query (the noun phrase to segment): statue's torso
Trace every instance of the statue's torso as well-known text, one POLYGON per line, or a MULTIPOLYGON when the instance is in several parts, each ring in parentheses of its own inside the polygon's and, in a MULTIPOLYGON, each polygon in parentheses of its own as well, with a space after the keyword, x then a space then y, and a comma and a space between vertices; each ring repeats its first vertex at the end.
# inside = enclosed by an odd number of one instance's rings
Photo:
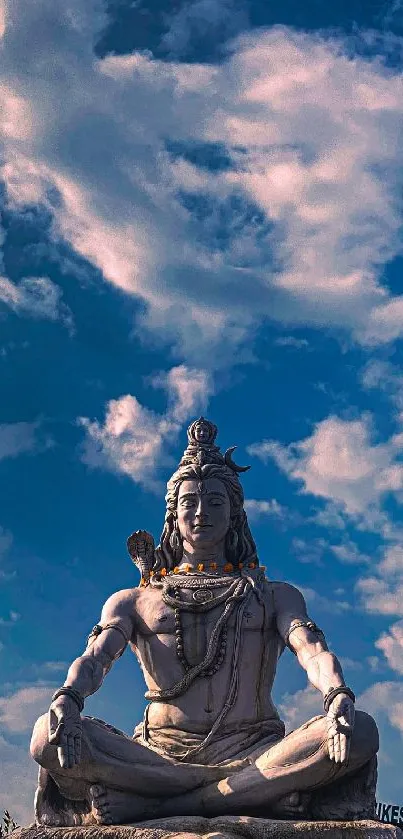
MULTIPOLYGON (((278 658, 284 647, 277 630, 272 586, 277 584, 265 583, 260 602, 254 592, 248 603, 242 621, 239 663, 239 683, 236 701, 225 719, 225 729, 229 730, 243 724, 250 724, 278 717, 271 699, 271 690, 278 658)), ((137 591, 135 629, 132 641, 132 647, 140 662, 148 689, 167 689, 182 679, 185 673, 183 665, 177 656, 174 610, 163 602, 160 589, 152 586, 137 591)), ((236 616, 235 610, 229 619, 227 645, 224 661, 214 676, 198 677, 183 695, 168 701, 151 702, 148 717, 149 728, 172 727, 195 733, 208 732, 226 701, 233 670, 233 658, 236 616)), ((223 609, 222 605, 204 613, 182 612, 183 642, 186 659, 193 666, 203 660, 211 633, 223 609)), ((188 590, 181 592, 182 599, 192 600, 192 592, 188 590)))

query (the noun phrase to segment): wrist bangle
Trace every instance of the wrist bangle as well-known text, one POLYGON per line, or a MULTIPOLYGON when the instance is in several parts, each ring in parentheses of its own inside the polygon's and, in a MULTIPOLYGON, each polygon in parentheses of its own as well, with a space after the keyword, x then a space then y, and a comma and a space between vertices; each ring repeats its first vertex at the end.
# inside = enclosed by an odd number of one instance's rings
POLYGON ((325 696, 323 702, 325 713, 328 713, 331 704, 333 700, 337 695, 342 694, 347 695, 354 703, 356 698, 355 695, 351 689, 345 685, 343 685, 335 688, 331 687, 325 696))
POLYGON ((51 702, 55 701, 59 697, 65 695, 70 697, 78 705, 80 713, 84 707, 84 699, 82 695, 75 689, 71 687, 67 686, 63 686, 56 691, 53 695, 51 702))

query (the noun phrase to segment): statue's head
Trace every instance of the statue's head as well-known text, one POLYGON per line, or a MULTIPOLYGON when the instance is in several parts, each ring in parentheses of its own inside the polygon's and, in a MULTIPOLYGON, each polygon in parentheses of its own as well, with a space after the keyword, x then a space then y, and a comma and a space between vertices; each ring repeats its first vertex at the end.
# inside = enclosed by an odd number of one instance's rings
POLYGON ((215 444, 217 428, 202 417, 188 428, 188 444, 178 468, 167 483, 165 524, 157 550, 155 570, 164 568, 171 570, 181 562, 184 541, 195 547, 211 550, 223 544, 226 560, 236 567, 240 564, 258 563, 255 544, 250 531, 244 507, 244 495, 238 474, 249 467, 238 467, 232 460, 233 447, 223 455, 215 444))

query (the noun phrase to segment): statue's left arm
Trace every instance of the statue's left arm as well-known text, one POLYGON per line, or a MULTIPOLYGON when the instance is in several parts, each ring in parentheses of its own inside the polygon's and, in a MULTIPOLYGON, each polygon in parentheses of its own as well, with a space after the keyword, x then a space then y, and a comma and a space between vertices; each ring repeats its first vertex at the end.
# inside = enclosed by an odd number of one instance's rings
POLYGON ((329 650, 323 633, 308 616, 305 601, 301 593, 293 586, 283 583, 274 585, 274 595, 277 625, 279 633, 287 646, 291 649, 306 672, 310 683, 322 693, 328 721, 328 746, 330 758, 337 763, 345 763, 348 759, 351 734, 354 723, 354 696, 345 683, 341 666, 336 656, 329 650), (341 690, 346 687, 346 692, 341 690))

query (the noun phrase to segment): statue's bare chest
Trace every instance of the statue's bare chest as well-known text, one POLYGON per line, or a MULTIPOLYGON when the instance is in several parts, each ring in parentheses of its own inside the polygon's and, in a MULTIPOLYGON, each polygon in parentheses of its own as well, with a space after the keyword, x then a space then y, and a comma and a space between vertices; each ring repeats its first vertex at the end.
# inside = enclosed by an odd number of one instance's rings
MULTIPOLYGON (((175 635, 177 627, 177 610, 164 602, 160 589, 154 589, 148 588, 137 601, 137 639, 163 635, 175 635)), ((206 585, 206 590, 188 591, 180 591, 181 602, 190 605, 190 610, 180 608, 180 618, 184 633, 209 635, 222 615, 226 605, 225 601, 219 605, 210 609, 198 609, 199 605, 205 597, 207 603, 210 596, 210 591, 206 585)), ((254 593, 243 610, 242 619, 242 631, 247 632, 260 632, 269 631, 274 625, 274 611, 269 597, 265 596, 258 598, 254 593)), ((230 613, 227 623, 228 630, 234 629, 238 618, 238 609, 234 608, 230 613)))

